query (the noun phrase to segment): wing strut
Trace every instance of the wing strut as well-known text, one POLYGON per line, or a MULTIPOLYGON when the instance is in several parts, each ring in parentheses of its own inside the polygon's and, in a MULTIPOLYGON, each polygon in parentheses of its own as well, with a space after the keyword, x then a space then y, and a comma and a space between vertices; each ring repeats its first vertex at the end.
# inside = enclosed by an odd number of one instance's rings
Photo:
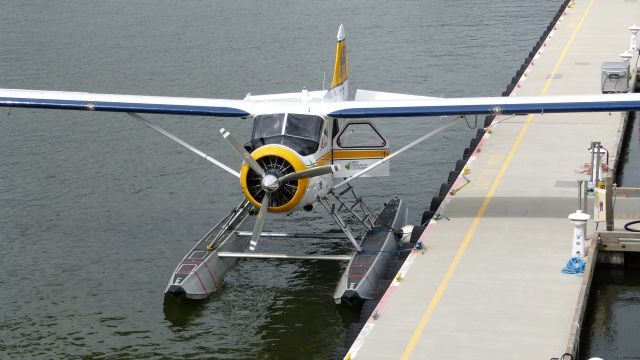
POLYGON ((458 117, 424 135, 410 143, 388 156, 383 158, 364 169, 358 172, 352 176, 333 186, 333 189, 336 189, 367 173, 368 172, 381 165, 385 162, 407 150, 429 138, 453 126, 460 117, 458 117))
POLYGON ((162 134, 193 152, 202 157, 206 160, 221 168, 231 174, 238 178, 240 177, 240 174, 236 171, 206 154, 193 146, 189 144, 172 134, 160 127, 150 122, 139 115, 135 113, 129 112, 128 114, 154 130, 162 134))

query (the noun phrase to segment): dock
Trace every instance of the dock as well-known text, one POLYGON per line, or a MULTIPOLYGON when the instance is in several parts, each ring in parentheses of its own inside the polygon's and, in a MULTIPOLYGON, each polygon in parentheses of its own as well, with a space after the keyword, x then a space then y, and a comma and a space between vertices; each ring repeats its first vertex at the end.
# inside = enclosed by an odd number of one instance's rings
MULTIPOLYGON (((542 359, 560 358, 565 353, 575 356, 597 244, 591 240, 585 275, 580 276, 561 273, 572 254, 573 227, 567 217, 578 208, 576 180, 589 178, 584 172, 589 159, 588 147, 592 141, 600 141, 611 153, 610 164, 615 164, 626 113, 572 113, 568 114, 545 114, 496 117, 466 164, 468 184, 461 174, 451 188, 460 190, 446 196, 420 238, 425 247, 411 253, 349 350, 345 359, 542 359)), ((596 94, 601 92, 601 64, 606 61, 620 61, 619 54, 629 48, 629 26, 640 21, 640 7, 637 0, 577 0, 567 6, 509 96, 596 94)), ((594 222, 590 219, 588 235, 595 239, 594 222)), ((635 68, 637 52, 631 60, 631 68, 635 68)))

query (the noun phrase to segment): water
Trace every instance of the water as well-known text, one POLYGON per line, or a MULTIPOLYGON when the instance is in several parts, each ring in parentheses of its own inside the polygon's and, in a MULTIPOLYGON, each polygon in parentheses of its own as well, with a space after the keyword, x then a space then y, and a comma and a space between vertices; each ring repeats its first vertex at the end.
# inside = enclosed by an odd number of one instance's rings
MULTIPOLYGON (((353 314, 347 307, 334 305, 330 297, 343 265, 332 263, 240 262, 228 276, 224 288, 207 301, 179 305, 161 294, 176 263, 198 238, 242 199, 240 188, 233 178, 123 114, 14 109, 0 113, 0 305, 0 358, 260 358, 265 359, 326 358, 341 341, 353 314)), ((204 97, 241 98, 248 92, 257 94, 322 88, 323 73, 331 74, 336 30, 344 22, 348 34, 351 88, 443 96, 488 96, 500 94, 560 6, 559 1, 372 1, 362 2, 222 1, 21 1, 0 0, 0 75, 1 87, 204 97)), ((411 220, 416 223, 475 131, 463 124, 392 162, 392 177, 360 180, 356 185, 372 207, 378 208, 395 193, 408 200, 411 220)), ((245 120, 150 116, 157 123, 227 164, 239 167, 239 159, 216 132, 222 125, 241 138, 249 137, 250 124, 245 120)), ((376 122, 396 149, 439 125, 436 119, 398 119, 376 122)), ((321 211, 284 218, 270 214, 265 230, 303 228, 306 233, 333 228, 321 211)), ((346 250, 346 244, 313 241, 262 241, 264 251, 338 252, 346 250)))
POLYGON ((640 120, 640 112, 634 112, 629 120, 627 132, 627 136, 625 139, 625 145, 619 172, 617 179, 619 186, 630 187, 640 187, 640 159, 640 128, 638 124, 640 120))
POLYGON ((640 359, 640 344, 637 340, 640 327, 638 320, 638 314, 640 310, 640 268, 613 268, 597 267, 595 272, 585 318, 584 327, 581 335, 580 354, 580 359, 588 359, 592 357, 599 357, 605 359, 640 359))
MULTIPOLYGON (((637 335, 640 330, 640 324, 637 317, 640 312, 640 257, 636 254, 626 254, 625 261, 627 266, 623 268, 609 267, 602 265, 596 267, 590 293, 581 336, 580 351, 580 358, 585 359, 596 357, 607 359, 640 359, 640 344, 637 340, 637 335)), ((630 120, 628 136, 625 140, 626 144, 617 180, 621 187, 640 187, 640 132, 638 127, 639 113, 635 112, 630 120)))

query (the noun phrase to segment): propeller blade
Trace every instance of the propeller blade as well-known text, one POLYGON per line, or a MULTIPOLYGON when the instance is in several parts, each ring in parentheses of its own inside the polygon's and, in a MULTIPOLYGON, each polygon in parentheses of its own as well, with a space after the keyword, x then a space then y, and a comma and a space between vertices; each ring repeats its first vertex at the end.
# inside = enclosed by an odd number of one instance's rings
POLYGON ((254 251, 260 237, 262 231, 266 216, 267 210, 268 210, 271 193, 270 192, 266 192, 259 210, 254 226, 250 243, 250 250, 254 251))
POLYGON ((304 170, 298 172, 290 173, 278 179, 279 183, 307 178, 324 175, 335 172, 339 170, 339 164, 335 164, 333 165, 329 165, 316 167, 304 170))
POLYGON ((230 132, 221 127, 220 132, 225 140, 226 140, 243 159, 249 166, 253 170, 257 173, 262 177, 265 173, 261 166, 252 157, 230 132))

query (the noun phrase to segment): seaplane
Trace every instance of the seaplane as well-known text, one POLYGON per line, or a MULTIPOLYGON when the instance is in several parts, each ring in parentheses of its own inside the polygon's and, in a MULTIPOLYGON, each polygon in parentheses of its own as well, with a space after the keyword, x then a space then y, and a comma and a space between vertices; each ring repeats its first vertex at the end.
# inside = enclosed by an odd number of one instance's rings
POLYGON ((349 262, 333 294, 336 302, 373 298, 378 290, 375 284, 387 265, 391 253, 404 245, 415 230, 407 222, 408 210, 403 200, 393 197, 375 214, 355 192, 352 181, 365 176, 388 176, 390 160, 452 126, 462 117, 469 115, 484 115, 575 112, 605 112, 640 110, 640 94, 606 94, 563 96, 442 98, 357 89, 354 99, 348 99, 348 81, 349 73, 345 29, 341 24, 338 31, 333 77, 327 90, 261 95, 248 94, 242 100, 106 94, 77 92, 12 89, 0 89, 0 107, 118 112, 127 114, 210 162, 238 180, 245 198, 232 211, 200 239, 178 264, 164 292, 193 299, 204 299, 220 287, 227 272, 241 258, 340 260, 349 262), (318 205, 322 206, 341 231, 341 238, 348 242, 354 251, 344 255, 300 255, 257 253, 259 240, 264 237, 323 238, 328 234, 297 234, 262 232, 268 214, 286 214, 303 210, 309 211, 318 205), (244 145, 226 129, 220 129, 220 135, 242 160, 239 171, 208 155, 145 118, 140 114, 166 114, 250 119, 254 122, 251 137, 244 145), (430 117, 425 121, 443 121, 442 125, 391 153, 389 143, 371 119, 383 118, 389 121, 403 117, 430 117), (361 227, 359 233, 353 230, 354 223, 361 227))

